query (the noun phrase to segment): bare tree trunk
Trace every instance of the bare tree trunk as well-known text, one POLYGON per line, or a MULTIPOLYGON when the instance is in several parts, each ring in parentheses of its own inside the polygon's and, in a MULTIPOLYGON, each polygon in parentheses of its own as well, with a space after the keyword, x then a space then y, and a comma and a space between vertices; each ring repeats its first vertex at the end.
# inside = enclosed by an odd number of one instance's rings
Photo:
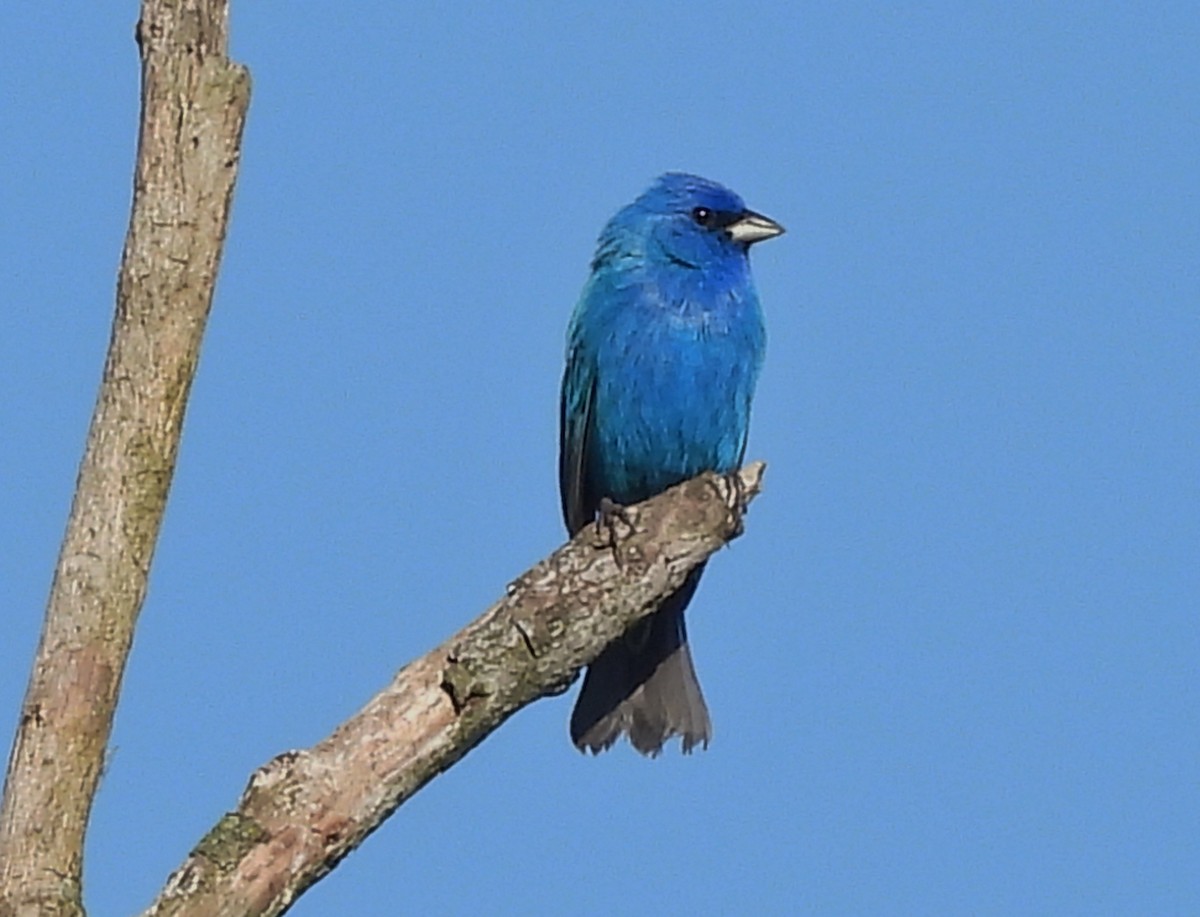
MULTIPOLYGON (((142 112, 131 221, 118 282, 116 314, 101 386, 0 804, 0 917, 82 914, 82 847, 126 663, 174 470, 184 415, 223 247, 249 97, 249 73, 227 59, 227 0, 143 0, 137 35, 143 61, 142 112)), ((325 740, 308 750, 282 754, 254 773, 237 809, 221 818, 172 876, 147 915, 260 915, 281 913, 428 781, 460 759, 521 706, 564 689, 604 647, 681 585, 688 572, 740 531, 745 504, 760 490, 761 464, 732 477, 704 475, 632 509, 614 522, 618 530, 587 531, 509 586, 506 598, 450 640, 399 672, 393 682, 325 740)))
POLYGON ((175 464, 186 403, 210 306, 227 224, 249 94, 249 73, 227 60, 227 2, 223 0, 143 0, 137 34, 142 60, 142 111, 131 220, 119 276, 115 319, 102 381, 7 774, 0 816, 0 915, 82 915, 82 847, 135 623, 145 595, 147 578, 175 464))
POLYGON ((253 774, 236 810, 225 815, 188 855, 144 917, 256 917, 280 914, 382 823, 401 803, 459 760, 517 710, 539 698, 565 690, 581 668, 682 584, 688 573, 739 532, 746 504, 760 489, 763 466, 756 463, 732 478, 707 473, 627 511, 618 532, 589 529, 510 585, 506 597, 449 641, 407 666, 359 712, 313 748, 281 754, 253 774))

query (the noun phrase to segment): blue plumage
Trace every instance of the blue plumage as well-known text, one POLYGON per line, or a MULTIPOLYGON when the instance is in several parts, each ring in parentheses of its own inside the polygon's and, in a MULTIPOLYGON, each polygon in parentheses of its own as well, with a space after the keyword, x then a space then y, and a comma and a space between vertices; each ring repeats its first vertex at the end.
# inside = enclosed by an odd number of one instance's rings
MULTIPOLYGON (((602 232, 588 280, 570 322, 561 404, 560 483, 564 517, 572 534, 593 520, 603 498, 622 504, 635 503, 705 470, 732 471, 740 464, 745 447, 752 398, 765 344, 762 317, 747 258, 750 244, 782 233, 780 225, 747 209, 741 198, 721 185, 693 175, 669 172, 613 217, 602 232)), ((710 739, 711 726, 687 648, 683 612, 699 580, 700 570, 646 622, 612 645, 589 668, 571 723, 572 738, 580 749, 603 750, 625 732, 639 752, 656 755, 670 736, 681 735, 685 752, 710 739)))

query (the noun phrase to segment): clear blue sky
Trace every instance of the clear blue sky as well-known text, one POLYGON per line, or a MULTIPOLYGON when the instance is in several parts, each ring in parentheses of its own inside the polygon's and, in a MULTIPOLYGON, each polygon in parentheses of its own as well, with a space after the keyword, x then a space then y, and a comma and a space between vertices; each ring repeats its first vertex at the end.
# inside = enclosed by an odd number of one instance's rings
MULTIPOLYGON (((229 243, 169 507, 87 851, 88 902, 97 917, 139 910, 265 759, 318 740, 411 660, 483 610, 510 579, 562 541, 554 465, 563 331, 601 223, 660 171, 686 168, 725 182, 790 231, 753 254, 771 340, 747 453, 771 464, 744 538, 714 560, 690 615, 694 651, 717 731, 707 753, 645 761, 624 747, 595 760, 578 755, 565 736, 570 697, 536 703, 419 795, 293 909, 296 915, 491 914, 1200 914, 1200 14, 1193 5, 938 4, 922 6, 775 3, 543 4, 453 12, 430 5, 233 3, 233 54, 253 69, 255 87, 229 243)), ((137 112, 136 3, 65 5, 11 0, 3 5, 0 270, 6 330, 0 338, 0 740, 9 747, 109 333, 116 267, 127 219, 137 112)))

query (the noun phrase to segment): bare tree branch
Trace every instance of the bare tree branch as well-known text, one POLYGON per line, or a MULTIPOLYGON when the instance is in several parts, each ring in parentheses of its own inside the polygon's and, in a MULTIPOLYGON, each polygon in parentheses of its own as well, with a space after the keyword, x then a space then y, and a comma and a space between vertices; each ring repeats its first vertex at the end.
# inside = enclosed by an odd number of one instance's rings
MULTIPOLYGON (((82 915, 82 847, 126 663, 175 466, 184 415, 223 248, 249 97, 249 74, 226 58, 228 0, 143 0, 137 35, 143 61, 142 112, 131 221, 122 261, 110 348, 0 804, 0 916, 82 915)), ((281 913, 429 780, 455 763, 520 707, 566 688, 585 664, 683 582, 688 572, 741 531, 742 514, 761 485, 761 464, 732 477, 704 475, 628 511, 605 529, 588 530, 510 585, 506 598, 446 643, 403 669, 388 687, 321 743, 308 750, 282 754, 254 773, 236 811, 223 816, 172 876, 147 915, 256 915, 281 913)))
POLYGON ((584 665, 635 621, 650 613, 685 580, 687 573, 740 532, 745 506, 760 490, 763 466, 757 463, 731 478, 707 473, 629 510, 615 531, 590 528, 510 585, 505 598, 445 643, 402 669, 387 688, 315 747, 278 756, 253 774, 236 810, 225 815, 196 846, 143 917, 245 917, 280 914, 426 783, 450 767, 519 709, 541 697, 563 692, 584 665))
POLYGON ((143 0, 137 35, 142 61, 142 110, 131 220, 121 264, 112 337, 39 644, 9 764, 0 816, 0 915, 81 914, 82 847, 135 623, 145 595, 147 578, 175 464, 186 403, 210 306, 226 229, 249 96, 249 73, 227 59, 227 2, 223 0, 143 0))

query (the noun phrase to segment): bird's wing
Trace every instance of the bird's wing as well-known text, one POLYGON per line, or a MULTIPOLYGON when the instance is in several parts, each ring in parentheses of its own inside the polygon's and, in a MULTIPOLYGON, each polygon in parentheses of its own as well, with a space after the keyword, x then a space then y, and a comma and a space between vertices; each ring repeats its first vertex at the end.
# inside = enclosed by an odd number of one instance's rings
POLYGON ((750 403, 748 398, 746 404, 744 417, 746 418, 742 425, 741 438, 737 454, 737 459, 732 471, 737 471, 742 467, 748 442, 749 425, 750 403))
POLYGON ((560 493, 564 520, 572 536, 594 519, 595 501, 587 476, 588 451, 596 384, 594 368, 590 359, 582 352, 582 348, 577 345, 571 348, 563 378, 560 406, 560 439, 559 462, 560 493))

